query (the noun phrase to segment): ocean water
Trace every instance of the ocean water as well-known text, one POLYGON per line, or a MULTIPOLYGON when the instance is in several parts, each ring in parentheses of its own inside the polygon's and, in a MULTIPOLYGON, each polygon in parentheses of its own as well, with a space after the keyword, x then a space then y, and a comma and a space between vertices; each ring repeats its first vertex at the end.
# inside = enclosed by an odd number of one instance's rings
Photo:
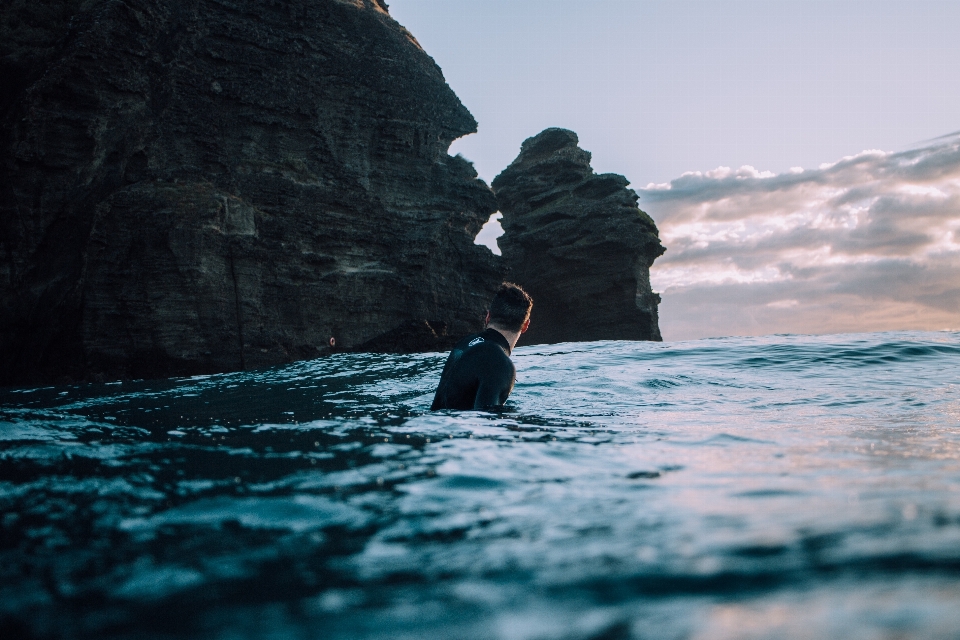
POLYGON ((629 638, 960 638, 960 333, 905 333, 717 339, 671 343, 594 342, 517 348, 518 383, 503 414, 427 411, 446 354, 388 355, 344 354, 269 370, 184 379, 0 390, 0 636, 7 638, 405 638, 622 640, 629 638))

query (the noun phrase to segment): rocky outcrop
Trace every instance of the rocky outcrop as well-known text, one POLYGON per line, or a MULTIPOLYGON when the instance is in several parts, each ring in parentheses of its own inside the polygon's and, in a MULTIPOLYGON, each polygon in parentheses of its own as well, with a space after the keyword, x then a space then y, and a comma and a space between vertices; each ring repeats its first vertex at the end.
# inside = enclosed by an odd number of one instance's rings
POLYGON ((615 174, 595 174, 590 165, 591 154, 579 148, 576 133, 552 127, 525 141, 516 160, 492 182, 503 217, 501 223, 505 233, 498 241, 512 280, 523 286, 535 300, 530 330, 521 337, 520 344, 529 344, 610 339, 629 340, 661 340, 657 311, 660 297, 650 289, 649 269, 655 259, 664 253, 654 221, 636 206, 638 198, 625 177, 615 174))
POLYGON ((446 154, 451 140, 476 130, 476 122, 445 83, 440 70, 414 39, 374 0, 293 0, 277 3, 212 0, 64 0, 46 3, 4 0, 0 16, 0 384, 79 379, 184 375, 260 367, 329 353, 332 337, 338 348, 444 348, 451 338, 475 330, 501 275, 493 256, 472 240, 497 204, 467 161, 446 154))

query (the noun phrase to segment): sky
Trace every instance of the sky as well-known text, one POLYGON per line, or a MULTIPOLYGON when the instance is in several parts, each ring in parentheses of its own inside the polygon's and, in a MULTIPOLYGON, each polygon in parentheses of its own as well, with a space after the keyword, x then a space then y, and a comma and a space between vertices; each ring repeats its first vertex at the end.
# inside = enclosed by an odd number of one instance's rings
MULTIPOLYGON (((649 2, 638 0, 392 0, 389 11, 439 64, 447 81, 479 123, 479 133, 455 141, 450 150, 471 160, 488 183, 517 156, 521 141, 552 125, 573 129, 592 156, 595 171, 625 174, 640 196, 640 206, 656 220, 667 252, 651 269, 652 284, 662 297, 660 328, 666 340, 716 336, 960 328, 960 156, 956 133, 960 128, 960 2, 729 0, 649 2)), ((495 249, 495 222, 479 239, 495 249)))

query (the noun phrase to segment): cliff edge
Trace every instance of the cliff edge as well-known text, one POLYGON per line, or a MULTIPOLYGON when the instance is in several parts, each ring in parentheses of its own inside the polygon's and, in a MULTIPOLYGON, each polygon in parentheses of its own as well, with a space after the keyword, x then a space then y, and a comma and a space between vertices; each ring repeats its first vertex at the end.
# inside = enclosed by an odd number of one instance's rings
POLYGON ((472 239, 497 206, 493 195, 466 160, 446 154, 451 140, 476 130, 476 122, 446 84, 436 64, 378 2, 371 0, 292 0, 280 3, 236 3, 213 0, 66 0, 47 3, 8 0, 0 14, 0 384, 200 374, 253 368, 315 357, 339 348, 424 350, 446 348, 449 338, 476 329, 502 274, 493 256, 472 239))
POLYGON ((534 310, 529 331, 521 337, 519 344, 529 344, 600 340, 662 340, 658 324, 659 296, 650 289, 649 269, 655 259, 664 253, 654 221, 637 207, 637 196, 623 176, 615 174, 595 174, 590 166, 591 154, 579 148, 575 132, 552 127, 525 141, 516 160, 491 182, 499 204, 504 232, 498 241, 512 280, 524 287, 534 299, 534 310))

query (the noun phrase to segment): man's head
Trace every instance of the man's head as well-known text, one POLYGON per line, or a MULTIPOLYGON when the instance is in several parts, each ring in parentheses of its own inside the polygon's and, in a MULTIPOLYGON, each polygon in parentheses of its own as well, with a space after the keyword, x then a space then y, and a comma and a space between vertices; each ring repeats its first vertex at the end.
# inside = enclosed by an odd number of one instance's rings
POLYGON ((520 287, 512 283, 502 283, 491 304, 486 318, 487 324, 494 325, 507 331, 521 333, 527 329, 533 304, 532 298, 520 287))

